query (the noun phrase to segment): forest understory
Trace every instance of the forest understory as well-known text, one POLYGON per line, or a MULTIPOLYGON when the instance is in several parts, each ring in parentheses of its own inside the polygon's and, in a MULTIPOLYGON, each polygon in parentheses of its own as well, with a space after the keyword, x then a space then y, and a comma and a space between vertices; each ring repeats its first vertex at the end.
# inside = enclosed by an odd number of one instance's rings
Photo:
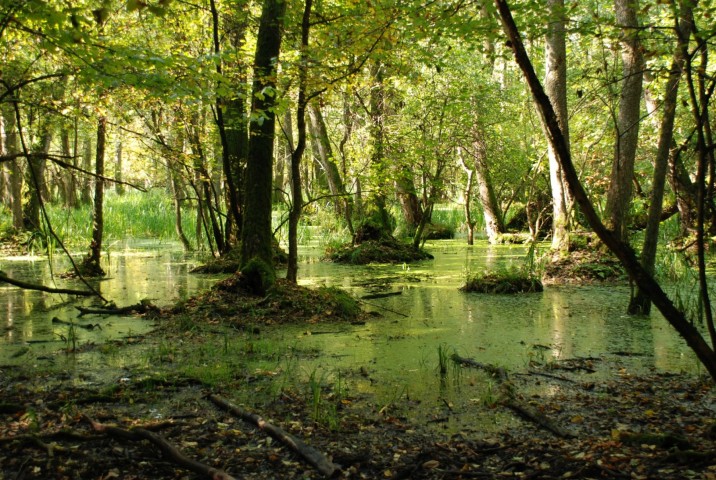
MULTIPOLYGON (((653 372, 634 377, 622 363, 631 353, 528 364, 523 371, 510 372, 463 359, 459 368, 482 368, 500 387, 493 398, 477 404, 453 405, 446 401, 440 415, 418 419, 410 412, 420 400, 403 395, 387 406, 366 393, 322 391, 322 401, 333 405, 331 422, 315 419, 315 401, 302 389, 287 385, 277 390, 272 372, 237 372, 233 381, 211 384, 179 372, 180 352, 161 359, 152 373, 118 370, 98 376, 39 366, 30 360, 23 367, 0 367, 0 479, 197 479, 202 478, 283 479, 354 478, 377 479, 559 478, 716 479, 716 392, 707 377, 653 372), (451 417, 467 414, 466 409, 485 409, 488 413, 513 415, 513 421, 497 432, 483 432, 477 425, 451 432, 451 417), (238 403, 251 392, 276 391, 269 399, 238 403), (216 399, 236 405, 243 417, 219 405, 216 399), (302 442, 309 453, 304 457, 290 446, 302 442), (263 420, 283 432, 275 436, 263 420), (253 414, 262 418, 258 423, 247 421, 253 414)), ((236 335, 260 335, 263 328, 280 328, 281 323, 296 321, 312 323, 320 321, 308 307, 329 311, 328 322, 360 322, 366 318, 345 315, 325 291, 308 295, 304 289, 283 287, 280 302, 241 295, 237 280, 233 278, 173 312, 162 312, 155 332, 144 337, 130 338, 117 345, 122 355, 132 356, 146 346, 166 341, 187 351, 222 342, 226 335, 208 312, 218 312, 233 321, 231 330, 236 335), (259 311, 258 301, 264 307, 246 328, 246 311, 259 311), (197 328, 185 329, 188 321, 197 328)), ((354 375, 372 375, 363 365, 355 365, 354 375)))

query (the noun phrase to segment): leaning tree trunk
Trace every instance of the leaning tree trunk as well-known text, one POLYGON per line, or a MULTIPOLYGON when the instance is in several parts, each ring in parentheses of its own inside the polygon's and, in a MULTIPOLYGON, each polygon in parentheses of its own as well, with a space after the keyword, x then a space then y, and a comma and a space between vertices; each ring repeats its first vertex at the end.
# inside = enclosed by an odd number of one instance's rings
MULTIPOLYGON (((549 14, 549 24, 545 46, 545 92, 554 107, 565 141, 569 146, 569 137, 567 101, 567 69, 565 27, 565 0, 547 0, 547 7, 549 14)), ((572 200, 569 194, 562 168, 552 145, 548 145, 548 156, 553 208, 553 228, 552 249, 558 252, 567 253, 569 246, 569 216, 572 200)))
POLYGON ((273 237, 271 225, 272 199, 273 148, 275 133, 275 111, 276 95, 258 95, 264 90, 276 90, 276 65, 280 50, 283 18, 286 2, 281 0, 264 0, 257 39, 255 58, 251 116, 260 115, 263 121, 251 121, 250 126, 249 147, 245 183, 246 200, 245 204, 241 248, 241 267, 243 273, 250 261, 259 261, 268 273, 256 287, 257 294, 271 286, 273 281, 269 276, 275 276, 272 247, 273 237))
POLYGON ((622 48, 623 78, 616 129, 615 149, 605 210, 606 226, 616 233, 618 239, 624 242, 627 238, 628 216, 632 198, 632 182, 634 174, 634 164, 638 140, 644 64, 641 43, 638 37, 639 26, 637 18, 638 0, 615 0, 615 7, 617 24, 622 28, 621 40, 622 48))
MULTIPOLYGON (((673 129, 678 96, 679 85, 687 52, 687 48, 693 25, 693 6, 691 1, 684 0, 680 2, 680 18, 676 27, 677 42, 669 75, 666 83, 663 104, 663 112, 654 167, 651 196, 646 229, 644 235, 644 241, 641 254, 641 263, 647 273, 653 275, 654 271, 666 177, 673 138, 673 129)), ((646 293, 637 287, 636 293, 631 299, 627 310, 629 314, 640 314, 649 315, 651 307, 651 301, 646 293)))
POLYGON ((525 49, 506 0, 494 0, 502 20, 504 29, 513 50, 517 62, 524 74, 533 96, 549 141, 553 146, 568 183, 570 190, 586 219, 599 238, 619 259, 627 272, 640 289, 645 291, 670 324, 677 330, 708 371, 712 379, 716 380, 716 353, 706 341, 699 331, 671 301, 658 283, 644 270, 632 249, 604 226, 589 199, 585 190, 580 181, 572 160, 568 144, 562 133, 556 114, 536 75, 525 49))

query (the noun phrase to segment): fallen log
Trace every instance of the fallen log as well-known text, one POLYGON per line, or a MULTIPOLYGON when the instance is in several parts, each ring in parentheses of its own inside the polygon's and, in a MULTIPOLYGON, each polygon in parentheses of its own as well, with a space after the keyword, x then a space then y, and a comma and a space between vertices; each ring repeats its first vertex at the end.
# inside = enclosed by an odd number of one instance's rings
POLYGON ((180 466, 195 473, 206 476, 214 480, 236 480, 234 477, 223 471, 206 465, 202 463, 187 457, 165 439, 161 436, 141 427, 133 427, 127 430, 122 428, 97 422, 86 416, 84 418, 92 427, 94 431, 101 432, 118 439, 134 441, 143 440, 147 440, 159 448, 163 455, 168 459, 180 466))
POLYGON ((333 477, 341 468, 330 461, 322 454, 312 447, 293 435, 274 425, 266 421, 259 415, 245 411, 234 405, 227 400, 215 394, 211 394, 207 396, 213 403, 235 415, 245 421, 254 425, 301 456, 327 478, 333 477))
POLYGON ((577 437, 572 433, 562 428, 549 420, 544 414, 533 409, 512 399, 503 402, 504 405, 517 413, 522 417, 540 426, 558 436, 558 437, 568 439, 577 437))
POLYGON ((100 329, 101 331, 101 326, 98 324, 79 324, 62 320, 57 317, 52 317, 52 323, 55 323, 69 326, 74 327, 82 328, 88 330, 100 329))
POLYGON ((506 381, 508 378, 508 374, 504 368, 488 364, 484 364, 468 358, 461 357, 456 353, 451 354, 451 359, 456 363, 462 365, 480 369, 487 372, 491 375, 498 378, 502 381, 506 381))
POLYGON ((123 307, 117 307, 112 304, 108 307, 86 307, 76 306, 75 308, 80 311, 79 317, 87 314, 110 315, 125 315, 136 314, 157 313, 159 312, 159 308, 151 303, 151 301, 143 300, 140 303, 123 307))
POLYGON ((0 271, 0 283, 3 282, 25 289, 30 290, 42 291, 48 293, 66 294, 82 296, 92 296, 97 294, 91 291, 48 287, 44 285, 30 283, 8 277, 5 273, 0 271))
POLYGON ((384 298, 392 296, 397 296, 402 294, 402 291, 395 291, 397 292, 378 293, 372 294, 368 294, 360 297, 360 299, 365 299, 363 300, 371 299, 375 299, 384 298))

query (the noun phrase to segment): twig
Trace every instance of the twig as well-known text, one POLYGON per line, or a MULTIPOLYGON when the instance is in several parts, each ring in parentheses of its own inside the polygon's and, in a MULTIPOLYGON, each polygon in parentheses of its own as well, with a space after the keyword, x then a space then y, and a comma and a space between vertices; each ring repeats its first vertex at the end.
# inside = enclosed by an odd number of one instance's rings
POLYGON ((339 470, 339 466, 331 462, 322 454, 298 438, 278 427, 272 424, 267 422, 259 415, 242 410, 225 399, 215 394, 209 394, 208 399, 218 406, 237 416, 243 420, 252 424, 264 431, 273 438, 281 442, 292 450, 300 455, 326 477, 329 478, 335 475, 339 470))

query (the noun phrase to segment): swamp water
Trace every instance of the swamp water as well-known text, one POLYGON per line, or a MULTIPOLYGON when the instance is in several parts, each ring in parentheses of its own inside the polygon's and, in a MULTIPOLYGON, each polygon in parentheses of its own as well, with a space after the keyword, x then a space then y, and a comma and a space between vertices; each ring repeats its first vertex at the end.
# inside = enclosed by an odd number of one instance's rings
MULTIPOLYGON (((522 246, 468 246, 456 241, 442 241, 426 245, 436 259, 409 265, 343 266, 319 261, 319 248, 301 247, 300 284, 315 286, 339 286, 357 297, 374 294, 394 294, 362 301, 366 310, 378 313, 363 325, 316 324, 278 327, 263 331, 255 343, 275 352, 249 367, 276 377, 276 383, 304 389, 307 394, 340 396, 368 398, 384 415, 408 415, 434 421, 448 431, 478 428, 483 432, 514 421, 509 414, 482 408, 496 398, 498 385, 483 372, 455 367, 447 358, 453 353, 506 368, 511 372, 525 372, 530 362, 545 363, 579 357, 609 358, 620 366, 622 374, 637 374, 653 368, 662 371, 699 373, 699 364, 676 333, 657 312, 649 318, 632 318, 623 314, 629 293, 626 286, 548 286, 543 293, 508 295, 465 294, 458 291, 468 273, 501 266, 521 266, 528 249, 522 246), (441 362, 446 368, 439 376, 441 362)), ((0 365, 7 366, 48 359, 63 368, 80 371, 76 383, 113 382, 124 376, 116 369, 129 369, 148 360, 95 349, 87 353, 64 355, 71 332, 78 345, 140 335, 153 327, 149 321, 132 317, 77 317, 76 303, 63 303, 68 297, 21 290, 10 286, 0 287, 0 365), (51 321, 53 317, 85 324, 100 324, 102 329, 69 331, 66 324, 51 321), (102 365, 108 366, 114 378, 99 378, 102 365)), ((167 305, 205 289, 219 278, 187 273, 199 260, 182 252, 177 244, 133 244, 113 249, 106 267, 108 278, 97 283, 103 295, 121 307, 148 298, 158 305, 167 305)), ((47 259, 2 258, 0 269, 12 277, 51 285, 47 259)), ((60 258, 53 267, 56 273, 68 270, 60 258)), ((545 385, 538 394, 556 393, 558 387, 545 385)), ((246 402, 255 401, 256 392, 247 391, 246 402)), ((58 285, 80 288, 60 279, 58 285)))

